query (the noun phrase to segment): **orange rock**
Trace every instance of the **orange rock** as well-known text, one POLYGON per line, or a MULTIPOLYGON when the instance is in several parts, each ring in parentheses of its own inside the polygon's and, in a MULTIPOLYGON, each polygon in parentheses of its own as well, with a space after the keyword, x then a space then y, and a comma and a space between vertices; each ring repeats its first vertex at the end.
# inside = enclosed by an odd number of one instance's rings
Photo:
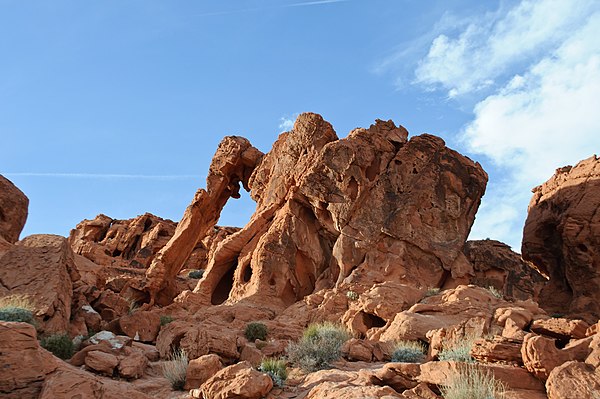
POLYGON ((586 333, 589 326, 585 321, 579 320, 572 320, 561 318, 549 318, 551 319, 540 320, 536 320, 531 324, 530 329, 531 331, 541 335, 545 335, 551 337, 561 340, 578 339, 586 337, 586 333))
POLYGON ((533 190, 533 196, 529 205, 529 212, 523 234, 522 252, 524 260, 531 261, 543 273, 549 276, 549 283, 540 293, 540 304, 550 312, 566 314, 571 317, 581 318, 589 322, 596 322, 600 316, 600 283, 597 278, 589 278, 598 274, 600 267, 600 215, 596 211, 600 204, 600 160, 595 155, 572 166, 557 169, 553 177, 533 190))
POLYGON ((554 368, 550 374, 546 383, 546 388, 548 395, 548 399, 594 398, 600 391, 600 374, 591 366, 583 362, 571 361, 554 368))
POLYGON ((35 309, 35 316, 39 322, 41 331, 48 333, 68 331, 71 314, 71 307, 74 284, 79 278, 73 259, 73 254, 66 240, 62 237, 54 235, 33 235, 24 239, 0 256, 0 296, 19 295, 27 297, 35 309))
POLYGON ((530 263, 523 261, 520 255, 512 251, 509 246, 501 242, 487 239, 488 240, 467 241, 464 248, 464 253, 473 266, 474 276, 470 278, 469 283, 486 288, 495 287, 505 298, 518 299, 536 299, 539 292, 546 281, 545 277, 532 267, 530 263))
POLYGON ((480 339, 475 341, 471 350, 471 356, 476 360, 480 362, 495 363, 505 363, 515 365, 523 365, 523 362, 521 354, 522 341, 509 339, 499 336, 495 336, 491 339, 480 339))
POLYGON ((420 374, 417 379, 418 381, 439 386, 446 385, 453 378, 467 367, 472 367, 489 374, 504 384, 507 389, 512 390, 539 392, 543 392, 544 388, 543 383, 531 375, 523 368, 505 365, 493 364, 472 364, 444 361, 438 361, 421 364, 420 369, 420 374))
POLYGON ((114 355, 100 351, 89 351, 85 358, 85 365, 89 368, 95 371, 103 374, 108 376, 112 376, 115 368, 119 363, 119 359, 114 355))
POLYGON ((169 295, 168 291, 173 284, 175 278, 186 262, 199 241, 203 240, 208 233, 216 224, 223 208, 230 197, 239 198, 240 183, 248 190, 248 180, 256 165, 262 157, 262 153, 255 148, 244 138, 230 135, 222 140, 211 163, 207 180, 207 188, 198 190, 192 202, 186 210, 182 219, 178 224, 173 236, 165 246, 159 251, 146 272, 146 278, 141 289, 150 295, 150 305, 152 305, 160 292, 165 291, 168 303, 175 295, 169 295))
POLYGON ((483 319, 483 325, 491 325, 491 315, 495 309, 507 303, 497 298, 486 289, 473 286, 460 286, 454 289, 447 290, 428 298, 422 303, 417 304, 406 311, 398 313, 392 323, 384 329, 379 338, 384 341, 391 341, 399 339, 412 340, 418 339, 429 342, 428 331, 447 328, 464 323, 471 319, 483 319))
POLYGON ((123 355, 119 356, 119 361, 117 369, 119 376, 128 379, 134 379, 141 378, 144 374, 148 363, 148 359, 143 351, 136 348, 129 347, 125 347, 123 351, 123 355))
POLYGON ((189 389, 198 388, 223 368, 223 365, 219 356, 214 354, 209 354, 193 359, 189 362, 186 377, 185 389, 189 389))
POLYGON ((37 340, 35 328, 31 324, 24 323, 0 322, 0 358, 3 365, 0 369, 0 396, 14 398, 37 398, 47 374, 55 370, 56 365, 51 354, 41 349, 37 340))
POLYGON ((573 360, 584 361, 591 351, 590 345, 592 337, 573 342, 568 346, 563 349, 558 349, 554 339, 550 339, 545 337, 532 334, 528 334, 525 338, 521 350, 522 357, 525 367, 534 375, 545 382, 552 370, 562 364, 573 360))
POLYGON ((0 397, 8 399, 39 399, 72 398, 76 397, 114 399, 118 398, 139 399, 150 399, 147 395, 137 391, 127 384, 107 379, 101 379, 89 373, 71 366, 59 359, 40 347, 33 326, 25 323, 14 323, 0 322, 0 357, 3 365, 0 369, 0 397))
POLYGON ((465 239, 487 179, 480 166, 446 148, 442 140, 425 134, 407 141, 407 130, 390 122, 379 121, 368 129, 356 129, 346 139, 338 139, 331 126, 316 114, 301 114, 292 130, 281 135, 271 150, 256 168, 248 183, 252 196, 257 202, 257 210, 246 227, 225 239, 210 258, 207 272, 195 290, 206 304, 219 304, 227 300, 235 301, 256 295, 269 296, 290 305, 317 290, 346 282, 371 287, 374 281, 393 281, 414 286, 416 281, 425 286, 438 284, 446 270, 463 273, 452 269, 465 239))
POLYGON ((251 365, 247 362, 241 362, 234 365, 224 368, 211 377, 201 386, 201 390, 205 398, 218 399, 258 399, 263 397, 273 388, 273 383, 270 377, 253 369, 251 365))
POLYGON ((82 221, 70 233, 69 242, 75 253, 80 255, 100 265, 120 267, 147 268, 156 254, 168 241, 175 231, 176 223, 169 220, 165 220, 151 214, 147 213, 133 219, 125 220, 116 220, 100 213, 95 219, 82 221))
POLYGON ((429 388, 427 384, 421 383, 415 387, 411 389, 407 390, 402 393, 402 397, 408 399, 441 399, 441 396, 437 395, 429 388))
POLYGON ((371 378, 371 382, 375 385, 386 385, 391 387, 397 391, 401 391, 414 388, 420 384, 416 380, 420 373, 420 368, 419 364, 405 363, 386 363, 381 369, 376 371, 371 378))
POLYGON ((0 237, 10 243, 14 243, 19 240, 19 236, 25 224, 28 214, 28 209, 29 201, 25 194, 18 189, 11 181, 0 175, 0 237))
POLYGON ((138 337, 138 340, 144 342, 153 342, 155 341, 161 327, 160 322, 160 315, 156 312, 151 312, 139 310, 130 314, 120 317, 118 321, 121 331, 131 338, 138 337))

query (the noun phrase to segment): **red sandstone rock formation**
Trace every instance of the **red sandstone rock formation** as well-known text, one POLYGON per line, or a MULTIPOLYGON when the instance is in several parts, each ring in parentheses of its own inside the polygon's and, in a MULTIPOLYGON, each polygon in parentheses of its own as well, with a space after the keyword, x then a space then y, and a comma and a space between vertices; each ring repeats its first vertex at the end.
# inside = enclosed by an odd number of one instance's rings
POLYGON ((10 243, 14 243, 17 241, 26 221, 28 213, 28 205, 29 201, 25 194, 18 189, 12 182, 0 175, 0 238, 10 243))
POLYGON ((550 311, 579 317, 594 323, 600 315, 600 160, 595 156, 579 162, 574 168, 569 166, 558 169, 553 177, 542 185, 534 189, 527 220, 524 229, 522 248, 523 258, 534 263, 541 271, 549 276, 549 282, 540 295, 540 304, 550 311))
POLYGON ((211 163, 207 180, 207 188, 198 190, 192 202, 186 210, 182 219, 179 223, 172 238, 157 254, 146 273, 146 278, 141 288, 144 292, 148 293, 150 307, 154 303, 160 293, 166 293, 167 301, 173 298, 172 286, 175 278, 186 262, 199 241, 205 238, 210 230, 215 226, 223 208, 230 197, 239 198, 240 183, 248 190, 248 181, 255 167, 262 157, 262 152, 251 146, 247 139, 240 137, 230 136, 223 139, 211 163))
POLYGON ((469 241, 465 244, 464 253, 473 266, 474 276, 469 279, 469 283, 486 288, 493 287, 506 298, 521 300, 531 299, 536 300, 540 290, 547 280, 544 276, 539 273, 530 263, 523 261, 520 255, 512 251, 509 246, 501 242, 493 240, 478 240, 476 241, 469 241))
POLYGON ((440 286, 449 278, 461 277, 470 272, 464 265, 461 249, 468 234, 488 177, 478 164, 447 148, 441 139, 428 135, 417 136, 408 141, 406 130, 389 122, 379 121, 368 129, 355 129, 347 138, 338 139, 332 127, 318 115, 306 113, 299 116, 292 131, 282 134, 251 176, 248 183, 252 197, 257 203, 257 210, 246 227, 225 239, 210 258, 207 273, 195 289, 201 303, 214 305, 259 294, 288 306, 317 290, 339 285, 346 280, 369 288, 375 283, 389 281, 427 287, 440 286))
POLYGON ((68 330, 71 316, 73 289, 80 285, 78 272, 75 266, 72 252, 65 238, 53 235, 32 235, 12 246, 5 252, 0 251, 0 296, 18 295, 26 298, 35 309, 35 315, 40 324, 41 330, 47 332, 63 332, 68 330))

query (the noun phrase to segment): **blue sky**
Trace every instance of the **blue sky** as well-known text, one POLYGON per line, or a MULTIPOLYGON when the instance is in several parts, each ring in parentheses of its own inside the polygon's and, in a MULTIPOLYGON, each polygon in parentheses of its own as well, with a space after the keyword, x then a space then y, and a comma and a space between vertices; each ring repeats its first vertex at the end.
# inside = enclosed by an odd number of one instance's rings
MULTIPOLYGON (((591 0, 477 1, 328 0, 126 1, 89 2, 0 0, 0 171, 30 197, 30 215, 23 234, 50 233, 65 235, 81 220, 103 213, 115 218, 128 218, 147 212, 178 221, 197 188, 203 186, 210 159, 223 135, 243 135, 265 153, 298 112, 310 111, 322 114, 343 138, 352 128, 370 125, 376 118, 391 119, 407 128, 412 135, 426 132, 442 136, 449 145, 483 164, 491 179, 471 237, 500 239, 520 250, 521 233, 532 188, 549 178, 556 168, 593 155, 600 147, 600 101, 600 2, 591 0)), ((255 206, 247 197, 228 203, 220 224, 241 226, 247 222, 255 206)))

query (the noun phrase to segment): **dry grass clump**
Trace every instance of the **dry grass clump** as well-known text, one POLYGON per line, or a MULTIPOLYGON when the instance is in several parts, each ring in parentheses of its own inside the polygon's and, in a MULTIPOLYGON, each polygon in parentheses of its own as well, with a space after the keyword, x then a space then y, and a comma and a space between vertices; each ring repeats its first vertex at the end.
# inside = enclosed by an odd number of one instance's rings
POLYGON ((350 337, 350 333, 343 327, 329 322, 310 324, 303 333, 303 337, 296 343, 291 343, 288 347, 287 351, 289 360, 303 370, 309 372, 315 371, 328 368, 331 362, 335 361, 341 357, 341 347, 350 337))
POLYGON ((281 387, 283 386, 288 375, 286 364, 285 360, 272 358, 266 358, 268 359, 263 359, 259 367, 259 371, 263 372, 269 375, 276 386, 281 387))
POLYGON ((451 361, 472 363, 475 361, 471 355, 471 350, 475 341, 479 338, 474 334, 468 334, 461 338, 458 338, 450 342, 438 355, 439 360, 444 361, 451 361))
POLYGON ((17 322, 25 322, 37 326, 34 317, 35 308, 32 303, 31 299, 25 295, 11 295, 0 298, 0 321, 17 322))
POLYGON ((392 362, 417 363, 423 361, 425 358, 425 348, 421 342, 417 341, 406 341, 398 341, 396 344, 391 358, 392 362))
POLYGON ((36 310, 29 296, 21 294, 14 294, 16 295, 11 295, 0 297, 0 309, 9 308, 19 308, 28 310, 33 313, 36 310))
POLYGON ((488 373, 470 365, 459 372, 449 380, 448 385, 440 388, 443 399, 500 399, 504 398, 505 390, 503 384, 488 373))
POLYGON ((186 377, 189 360, 187 354, 181 348, 172 353, 169 359, 162 364, 162 369, 163 375, 170 383, 172 388, 176 390, 183 390, 186 381, 186 377))

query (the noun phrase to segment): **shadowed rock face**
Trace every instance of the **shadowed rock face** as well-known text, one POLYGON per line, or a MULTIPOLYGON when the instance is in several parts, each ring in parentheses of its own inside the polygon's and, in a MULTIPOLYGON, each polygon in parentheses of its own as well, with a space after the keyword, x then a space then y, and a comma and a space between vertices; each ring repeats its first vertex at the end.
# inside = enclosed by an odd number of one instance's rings
POLYGON ((540 304, 550 312, 565 313, 594 322, 600 315, 600 160, 595 156, 579 162, 575 167, 568 166, 557 170, 554 176, 544 184, 534 189, 525 226, 522 247, 523 258, 532 262, 544 273, 549 276, 550 281, 540 294, 540 304))
POLYGON ((248 182, 252 198, 258 203, 256 211, 246 226, 221 242, 210 259, 207 272, 195 290, 201 303, 214 305, 256 295, 289 305, 318 289, 331 287, 344 281, 369 287, 376 283, 391 280, 414 286, 439 287, 449 278, 462 276, 472 270, 465 270, 461 251, 471 226, 487 181, 487 176, 479 164, 447 148, 442 139, 429 135, 416 136, 407 141, 407 130, 390 122, 379 121, 368 129, 356 129, 343 139, 338 139, 332 127, 318 115, 307 113, 299 116, 292 131, 282 134, 254 171, 248 182), (454 267, 460 257, 460 267, 454 267))
POLYGON ((25 224, 28 214, 28 205, 29 201, 25 194, 18 189, 12 182, 0 175, 0 240, 1 238, 10 243, 14 243, 19 240, 19 236, 25 224))
POLYGON ((494 287, 506 297, 518 300, 537 299, 540 290, 547 281, 545 277, 532 267, 530 263, 524 261, 519 254, 512 251, 509 246, 501 242, 487 239, 489 240, 482 240, 468 241, 465 245, 464 252, 466 257, 473 264, 474 274, 469 283, 486 288, 494 287))

